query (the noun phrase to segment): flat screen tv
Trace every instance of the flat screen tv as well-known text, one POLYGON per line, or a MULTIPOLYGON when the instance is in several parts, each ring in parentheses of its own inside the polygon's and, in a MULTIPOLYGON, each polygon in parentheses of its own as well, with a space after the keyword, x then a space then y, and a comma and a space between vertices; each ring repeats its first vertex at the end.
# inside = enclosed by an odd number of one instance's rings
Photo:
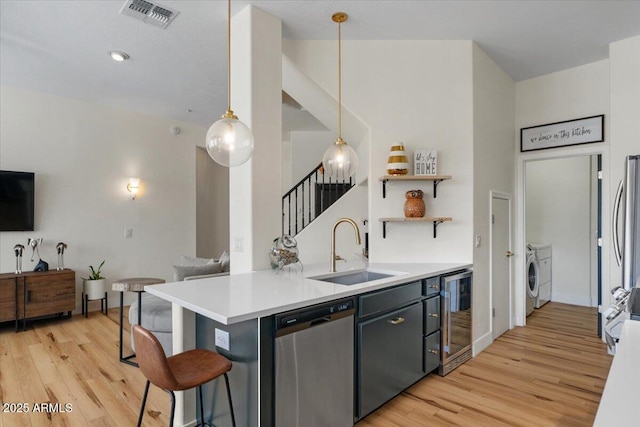
POLYGON ((35 178, 34 173, 28 172, 20 172, 0 170, 0 231, 34 231, 34 208, 35 178))

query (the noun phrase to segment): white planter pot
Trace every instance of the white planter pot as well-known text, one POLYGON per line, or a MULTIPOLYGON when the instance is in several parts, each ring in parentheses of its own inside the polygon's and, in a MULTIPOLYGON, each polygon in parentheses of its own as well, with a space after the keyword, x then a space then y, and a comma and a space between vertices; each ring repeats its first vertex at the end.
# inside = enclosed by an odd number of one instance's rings
POLYGON ((83 289, 84 287, 84 294, 91 300, 103 299, 106 291, 106 279, 94 280, 90 280, 84 279, 83 289))

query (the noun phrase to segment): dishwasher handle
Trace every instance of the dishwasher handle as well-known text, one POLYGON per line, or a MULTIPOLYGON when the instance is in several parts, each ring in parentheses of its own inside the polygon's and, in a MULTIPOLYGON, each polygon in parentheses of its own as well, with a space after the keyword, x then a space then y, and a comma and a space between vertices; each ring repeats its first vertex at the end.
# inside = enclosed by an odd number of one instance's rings
POLYGON ((319 319, 312 320, 309 325, 309 327, 313 327, 323 323, 330 322, 332 319, 330 315, 326 316, 325 316, 319 319))

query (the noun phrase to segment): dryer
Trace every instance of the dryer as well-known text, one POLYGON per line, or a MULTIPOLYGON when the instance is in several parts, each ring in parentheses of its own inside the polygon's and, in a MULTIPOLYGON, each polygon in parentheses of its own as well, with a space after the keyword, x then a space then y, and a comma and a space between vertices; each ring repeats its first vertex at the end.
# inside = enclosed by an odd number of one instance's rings
POLYGON ((529 316, 534 310, 539 292, 539 267, 535 252, 528 247, 527 251, 526 274, 527 274, 525 288, 526 286, 526 315, 529 316))

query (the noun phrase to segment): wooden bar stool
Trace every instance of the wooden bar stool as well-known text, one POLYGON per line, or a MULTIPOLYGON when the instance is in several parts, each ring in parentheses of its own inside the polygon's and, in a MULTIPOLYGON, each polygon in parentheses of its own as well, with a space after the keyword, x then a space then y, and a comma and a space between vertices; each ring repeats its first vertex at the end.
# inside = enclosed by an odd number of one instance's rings
POLYGON ((200 404, 200 417, 204 426, 204 416, 202 392, 202 385, 224 374, 229 403, 232 425, 236 425, 227 373, 232 367, 231 362, 223 356, 212 351, 200 349, 189 350, 167 358, 159 341, 151 332, 139 325, 134 325, 132 329, 139 367, 147 379, 137 426, 141 426, 143 416, 150 383, 168 392, 171 396, 170 426, 173 426, 173 422, 175 407, 175 396, 174 391, 181 391, 197 387, 200 404))

